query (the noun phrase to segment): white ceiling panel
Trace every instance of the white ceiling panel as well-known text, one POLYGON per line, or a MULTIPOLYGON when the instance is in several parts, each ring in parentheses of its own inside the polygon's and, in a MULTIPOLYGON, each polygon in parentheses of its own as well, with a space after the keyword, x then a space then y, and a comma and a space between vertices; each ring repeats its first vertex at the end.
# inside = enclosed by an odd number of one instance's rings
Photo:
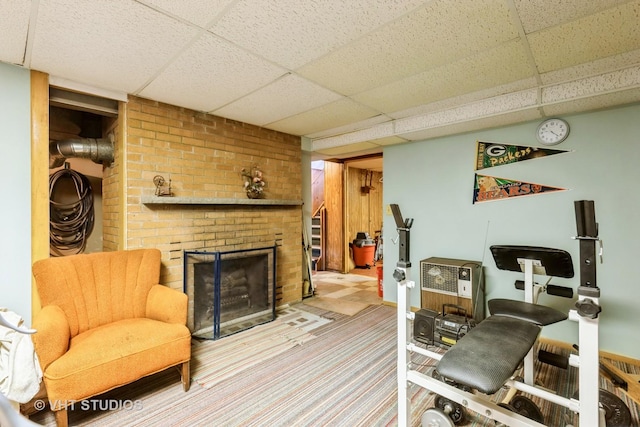
POLYGON ((533 75, 533 71, 526 60, 525 49, 519 41, 513 41, 499 46, 495 48, 425 72, 352 96, 357 101, 388 114, 397 111, 403 110, 484 89, 496 87, 501 84, 519 81, 533 75))
POLYGON ((25 52, 25 48, 29 26, 29 19, 31 12, 31 1, 27 0, 18 0, 14 1, 6 0, 0 1, 0 17, 2 17, 2 30, 0 33, 0 61, 22 65, 25 52))
POLYGON ((353 156, 355 152, 359 153, 358 155, 367 150, 378 149, 379 146, 371 142, 366 141, 364 142, 360 142, 347 146, 343 146, 317 150, 318 153, 330 156, 334 156, 347 153, 353 156))
POLYGON ((258 52, 265 57, 292 70, 347 43, 388 22, 411 11, 424 2, 420 0, 391 1, 385 0, 361 0, 316 2, 293 0, 240 0, 210 31, 253 52, 258 52))
POLYGON ((546 105, 571 100, 583 99, 605 93, 612 93, 640 87, 640 64, 638 66, 603 74, 597 76, 589 77, 561 84, 547 86, 542 89, 541 98, 542 105, 546 105))
POLYGON ((635 1, 592 15, 532 34, 528 38, 532 53, 536 60, 539 73, 543 73, 597 60, 640 48, 640 1, 635 1))
POLYGON ((574 0, 567 0, 557 1, 550 4, 548 0, 513 0, 524 30, 527 34, 578 19, 602 11, 620 4, 628 2, 630 0, 600 0, 596 1, 574 0))
POLYGON ((169 18, 138 3, 127 0, 116 0, 91 2, 91 7, 86 7, 86 0, 40 0, 30 67, 42 71, 65 78, 103 88, 133 92, 148 80, 189 42, 197 31, 183 23, 169 18))
POLYGON ((405 110, 401 110, 387 114, 394 119, 418 116, 439 111, 448 110, 463 105, 471 104, 480 101, 508 94, 518 93, 538 87, 537 81, 535 77, 525 79, 474 92, 465 93, 461 95, 447 98, 443 100, 421 105, 405 110))
POLYGON ((396 145, 402 143, 407 142, 407 139, 402 138, 399 136, 391 136, 393 137, 388 137, 374 140, 372 142, 378 145, 385 146, 392 145, 396 145))
POLYGON ((408 142, 408 140, 404 138, 402 138, 398 136, 392 136, 388 137, 380 138, 376 139, 367 141, 370 142, 378 146, 388 146, 400 144, 407 142, 408 142))
POLYGON ((391 121, 391 117, 381 114, 359 121, 353 122, 343 126, 334 128, 330 130, 320 131, 320 132, 308 134, 307 137, 312 139, 328 137, 338 134, 342 134, 357 131, 363 129, 369 129, 379 124, 391 121))
POLYGON ((640 98, 640 87, 622 91, 574 100, 547 105, 542 108, 546 116, 558 116, 602 109, 639 102, 640 98))
POLYGON ((352 122, 361 121, 378 115, 376 111, 348 99, 342 99, 337 101, 323 106, 270 124, 269 127, 279 131, 296 135, 305 135, 317 132, 322 129, 326 129, 333 126, 340 127, 352 122))
POLYGON ((237 0, 218 0, 214 1, 208 0, 190 0, 186 1, 166 0, 137 0, 152 7, 193 23, 203 28, 207 28, 211 24, 215 22, 228 7, 237 0))
POLYGON ((626 68, 631 64, 640 64, 640 49, 638 49, 620 54, 562 69, 542 74, 539 76, 543 85, 547 85, 582 79, 585 76, 594 76, 616 70, 620 70, 626 68))
POLYGON ((222 40, 212 34, 206 33, 165 69, 146 87, 139 93, 141 96, 202 111, 212 111, 265 86, 286 73, 285 70, 222 40))
POLYGON ((361 141, 371 141, 394 136, 395 130, 394 122, 390 121, 375 126, 353 132, 347 133, 340 135, 336 135, 326 138, 317 139, 313 141, 313 149, 324 149, 352 144, 361 141))
MULTIPOLYGON (((536 109, 530 109, 509 113, 504 115, 488 117, 480 119, 450 124, 445 126, 430 128, 413 132, 400 134, 400 136, 411 141, 418 141, 450 135, 471 132, 491 128, 509 125, 515 123, 523 122, 540 119, 540 112, 536 109)), ((535 137, 532 132, 531 141, 518 141, 524 144, 535 144, 535 137)))
POLYGON ((211 113, 214 114, 262 126, 321 106, 340 99, 339 95, 315 84, 296 75, 289 74, 264 87, 211 113))
POLYGON ((537 91, 533 89, 531 90, 508 94, 498 97, 486 99, 473 103, 456 107, 448 110, 444 110, 428 114, 395 120, 395 130, 397 134, 403 134, 420 129, 436 128, 442 126, 475 120, 481 118, 499 116, 515 111, 519 111, 537 107, 537 91))
POLYGON ((463 58, 467 56, 499 45, 518 36, 517 29, 511 21, 508 9, 503 1, 487 0, 469 2, 465 0, 432 1, 425 8, 404 17, 359 40, 320 59, 309 63, 296 71, 302 75, 346 95, 356 94, 463 58), (452 21, 458 20, 466 25, 451 25, 452 21))
POLYGON ((331 0, 315 1, 279 0, 0 0, 0 18, 4 25, 0 37, 0 60, 44 72, 67 89, 99 96, 110 93, 122 99, 131 94, 296 135, 318 150, 331 150, 335 158, 381 150, 386 143, 401 143, 404 135, 422 139, 535 119, 544 115, 562 115, 640 102, 640 0, 331 0))

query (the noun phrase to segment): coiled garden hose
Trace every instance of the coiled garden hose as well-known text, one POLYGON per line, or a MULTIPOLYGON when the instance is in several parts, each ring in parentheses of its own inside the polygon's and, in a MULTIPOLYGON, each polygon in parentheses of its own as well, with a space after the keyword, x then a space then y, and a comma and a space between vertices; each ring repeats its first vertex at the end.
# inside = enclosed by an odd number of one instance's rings
POLYGON ((71 169, 65 168, 57 171, 50 175, 49 184, 50 214, 50 247, 52 256, 62 256, 81 253, 85 250, 88 238, 94 227, 94 199, 91 184, 88 178, 82 174, 71 169), (75 190, 76 198, 68 194, 55 194, 60 188, 61 182, 68 185, 70 181, 75 190))

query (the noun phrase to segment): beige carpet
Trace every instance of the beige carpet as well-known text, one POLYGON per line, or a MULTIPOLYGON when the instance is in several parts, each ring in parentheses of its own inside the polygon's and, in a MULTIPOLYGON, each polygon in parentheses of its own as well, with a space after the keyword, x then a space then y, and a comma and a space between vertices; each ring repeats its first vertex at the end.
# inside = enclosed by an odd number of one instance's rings
POLYGON ((248 330, 216 340, 193 340, 192 349, 192 377, 195 382, 205 388, 209 389, 233 376, 262 362, 303 344, 316 337, 308 332, 332 321, 316 315, 289 307, 283 307, 277 312, 277 317, 274 321, 254 327, 248 330))
MULTIPOLYGON (((178 372, 172 368, 94 398, 108 404, 114 402, 134 402, 143 406, 124 406, 111 410, 83 410, 79 404, 68 414, 71 426, 104 427, 141 426, 148 427, 177 427, 210 426, 239 427, 343 426, 364 427, 397 425, 397 313, 394 308, 382 305, 371 306, 354 316, 337 315, 333 321, 311 331, 315 338, 247 369, 240 366, 240 370, 214 387, 207 389, 194 384, 188 392, 183 391, 178 372)), ((537 362, 535 369, 537 382, 565 397, 571 396, 577 384, 577 368, 561 369, 548 365, 542 366, 537 362)), ((417 386, 408 386, 411 405, 411 427, 419 427, 422 413, 434 404, 435 394, 417 386)), ((550 403, 539 405, 548 426, 565 426, 569 421, 576 426, 576 416, 567 416, 565 408, 550 403)), ((495 422, 468 410, 465 427, 495 427, 495 422)), ((410 357, 414 368, 426 374, 438 362, 415 353, 410 357)), ((54 415, 48 409, 34 415, 33 420, 42 425, 55 427, 54 415)), ((631 400, 627 402, 633 417, 625 426, 638 426, 638 407, 631 400)), ((627 372, 640 373, 637 367, 618 365, 627 372)), ((542 349, 566 355, 562 350, 549 345, 542 349)), ((502 390, 492 398, 500 401, 507 390, 502 390)), ((602 377, 602 387, 610 389, 611 383, 602 377)), ((311 314, 328 315, 312 307, 311 314)), ((247 330, 236 335, 243 336, 253 330, 247 330)), ((223 343, 225 338, 211 343, 223 343)), ((213 360, 211 364, 224 363, 213 360)))

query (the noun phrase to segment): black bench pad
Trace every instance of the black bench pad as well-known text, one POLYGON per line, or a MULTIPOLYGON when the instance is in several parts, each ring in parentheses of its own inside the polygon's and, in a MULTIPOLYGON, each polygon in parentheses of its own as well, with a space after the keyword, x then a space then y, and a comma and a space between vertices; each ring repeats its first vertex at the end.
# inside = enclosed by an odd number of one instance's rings
POLYGON ((543 326, 544 326, 568 319, 568 315, 553 308, 541 305, 529 303, 521 301, 506 299, 493 299, 488 302, 489 311, 493 315, 499 315, 511 317, 531 322, 543 326))
POLYGON ((499 390, 515 371, 535 342, 541 329, 533 323, 509 317, 492 315, 481 322, 461 339, 445 353, 437 366, 437 371, 442 377, 467 386, 486 394, 492 394, 499 390))

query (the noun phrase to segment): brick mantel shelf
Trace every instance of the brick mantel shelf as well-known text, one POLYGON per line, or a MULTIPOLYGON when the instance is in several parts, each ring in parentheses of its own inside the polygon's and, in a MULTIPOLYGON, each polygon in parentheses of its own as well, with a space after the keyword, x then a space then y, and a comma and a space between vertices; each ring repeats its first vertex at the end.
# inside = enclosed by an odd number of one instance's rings
POLYGON ((142 203, 146 205, 258 205, 281 206, 300 206, 303 204, 302 200, 278 199, 257 199, 223 198, 182 197, 151 196, 142 196, 142 203))

